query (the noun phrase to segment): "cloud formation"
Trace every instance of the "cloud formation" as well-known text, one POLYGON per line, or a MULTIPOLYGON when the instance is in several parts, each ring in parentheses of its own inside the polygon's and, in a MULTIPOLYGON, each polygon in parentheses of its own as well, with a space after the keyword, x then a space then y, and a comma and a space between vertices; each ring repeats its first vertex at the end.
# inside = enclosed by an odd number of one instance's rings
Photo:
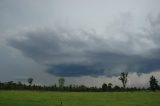
POLYGON ((145 19, 147 19, 146 26, 140 27, 135 28, 129 15, 126 16, 119 21, 114 22, 107 31, 103 34, 97 34, 96 31, 92 30, 71 29, 59 28, 52 29, 48 28, 42 28, 33 30, 29 30, 23 31, 18 34, 17 38, 12 38, 8 39, 8 44, 13 47, 21 51, 24 56, 31 58, 35 61, 44 65, 48 66, 48 70, 45 72, 59 76, 81 76, 88 75, 92 76, 107 75, 107 76, 114 75, 118 75, 120 72, 125 71, 143 73, 145 73, 160 69, 160 60, 159 56, 160 50, 159 44, 160 36, 160 15, 153 16, 149 16, 145 19))

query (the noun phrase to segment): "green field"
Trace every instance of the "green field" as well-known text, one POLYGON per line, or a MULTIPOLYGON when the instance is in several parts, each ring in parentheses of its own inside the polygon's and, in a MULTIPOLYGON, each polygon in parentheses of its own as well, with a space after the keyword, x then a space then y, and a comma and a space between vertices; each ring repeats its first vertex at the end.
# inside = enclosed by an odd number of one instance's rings
POLYGON ((75 92, 48 92, 28 91, 0 91, 0 106, 61 106, 61 100, 63 106, 160 106, 160 92, 107 92, 99 92, 101 93, 95 92, 79 92, 81 93, 75 92))

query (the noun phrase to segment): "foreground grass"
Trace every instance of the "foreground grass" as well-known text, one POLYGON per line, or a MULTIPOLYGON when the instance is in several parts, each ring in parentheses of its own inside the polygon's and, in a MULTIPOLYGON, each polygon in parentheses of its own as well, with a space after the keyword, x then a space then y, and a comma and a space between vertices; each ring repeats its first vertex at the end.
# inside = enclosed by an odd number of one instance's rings
POLYGON ((28 91, 0 91, 0 106, 61 106, 60 101, 62 101, 63 106, 159 106, 160 104, 160 92, 107 92, 109 93, 103 92, 99 92, 101 93, 95 92, 52 92, 48 92, 28 91))

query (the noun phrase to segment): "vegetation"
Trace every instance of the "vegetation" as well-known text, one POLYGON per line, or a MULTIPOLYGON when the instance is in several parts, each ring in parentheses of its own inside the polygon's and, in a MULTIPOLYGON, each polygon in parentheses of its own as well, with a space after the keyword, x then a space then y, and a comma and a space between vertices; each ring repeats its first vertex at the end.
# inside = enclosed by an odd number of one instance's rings
POLYGON ((33 78, 29 78, 28 81, 28 82, 31 87, 33 80, 33 78))
POLYGON ((123 88, 126 88, 127 79, 128 73, 122 72, 120 77, 119 80, 121 80, 123 85, 123 88))
POLYGON ((65 81, 64 78, 60 78, 59 81, 59 88, 63 88, 64 86, 65 81))
POLYGON ((158 83, 157 79, 153 76, 151 76, 149 83, 150 81, 150 89, 154 91, 157 89, 159 89, 158 83))
POLYGON ((105 82, 102 86, 102 90, 105 91, 106 91, 108 87, 106 83, 105 82))
POLYGON ((122 82, 123 86, 124 87, 120 87, 117 85, 113 86, 113 84, 111 83, 107 83, 109 84, 104 83, 103 82, 102 87, 88 87, 84 85, 74 85, 64 86, 65 84, 65 79, 63 78, 61 78, 57 81, 59 82, 59 86, 56 85, 56 84, 52 86, 45 86, 32 84, 33 82, 33 78, 30 78, 26 81, 28 81, 28 85, 26 84, 24 84, 20 82, 15 82, 11 81, 7 82, 0 82, 0 90, 31 90, 48 91, 69 91, 76 92, 74 91, 79 92, 84 91, 88 92, 86 91, 93 92, 114 92, 131 91, 137 91, 154 90, 152 91, 160 90, 160 87, 159 87, 157 79, 153 76, 151 76, 149 83, 150 83, 150 87, 148 88, 138 88, 134 87, 130 88, 126 88, 128 73, 123 73, 125 72, 121 73, 121 75, 119 79, 122 82))
POLYGON ((98 87, 87 87, 83 85, 73 85, 65 86, 65 78, 61 78, 57 81, 59 82, 59 86, 55 85, 51 86, 47 86, 37 85, 33 84, 33 78, 29 78, 28 80, 28 84, 24 84, 21 82, 15 82, 11 81, 7 82, 0 82, 0 106, 118 106, 158 106, 160 103, 159 96, 160 98, 160 87, 159 87, 157 79, 153 76, 150 77, 150 87, 148 88, 135 88, 137 87, 130 88, 126 88, 128 73, 121 73, 121 74, 120 78, 119 78, 123 85, 123 87, 115 86, 114 87, 112 83, 104 83, 103 82, 102 87, 96 88, 98 87), (158 92, 149 92, 149 90, 156 91, 158 92), (57 91, 55 92, 49 92, 51 91, 57 91), (142 92, 137 92, 140 91, 142 92))
POLYGON ((160 92, 111 92, 86 92, 47 92, 29 91, 0 91, 0 106, 61 106, 61 102, 62 104, 62 106, 159 106, 160 102, 159 97, 160 99, 160 92))

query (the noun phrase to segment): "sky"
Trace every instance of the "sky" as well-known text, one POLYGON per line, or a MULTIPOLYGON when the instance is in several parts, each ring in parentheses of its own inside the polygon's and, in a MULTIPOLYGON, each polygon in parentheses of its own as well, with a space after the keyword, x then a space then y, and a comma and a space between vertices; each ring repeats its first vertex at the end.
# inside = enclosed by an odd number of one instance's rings
POLYGON ((154 75, 160 83, 160 9, 160 0, 33 0, 0 0, 0 81, 11 81, 9 80, 27 82, 27 78, 34 77, 34 83, 39 84, 52 85, 58 82, 59 78, 64 77, 66 81, 66 85, 73 84, 79 85, 82 84, 88 86, 95 86, 99 87, 104 83, 114 83, 112 84, 122 86, 122 85, 118 78, 121 72, 129 72, 127 87, 145 87, 150 86, 148 82, 151 75, 154 75))

